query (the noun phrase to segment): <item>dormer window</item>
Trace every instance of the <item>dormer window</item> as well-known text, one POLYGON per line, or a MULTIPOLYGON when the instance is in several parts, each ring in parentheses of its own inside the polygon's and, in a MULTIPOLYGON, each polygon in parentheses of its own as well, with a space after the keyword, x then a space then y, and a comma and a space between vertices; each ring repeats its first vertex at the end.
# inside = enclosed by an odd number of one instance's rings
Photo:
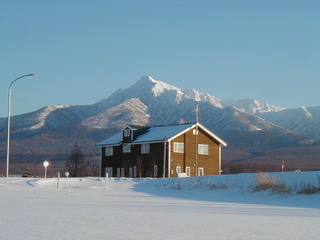
POLYGON ((131 130, 129 129, 125 129, 124 132, 124 137, 130 137, 131 135, 131 130))

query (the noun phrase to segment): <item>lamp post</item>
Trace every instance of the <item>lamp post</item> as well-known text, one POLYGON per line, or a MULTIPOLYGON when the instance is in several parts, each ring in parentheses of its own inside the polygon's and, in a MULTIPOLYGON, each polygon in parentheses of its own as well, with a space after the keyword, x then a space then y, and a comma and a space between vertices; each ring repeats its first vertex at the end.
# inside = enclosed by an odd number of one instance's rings
POLYGON ((6 177, 9 177, 9 173, 10 157, 10 133, 11 115, 10 117, 11 109, 11 88, 13 84, 13 83, 22 78, 27 77, 32 77, 35 75, 33 74, 26 74, 28 75, 24 75, 17 78, 13 81, 11 83, 9 86, 8 91, 8 126, 7 143, 7 164, 6 173, 6 177))
POLYGON ((43 164, 45 168, 45 178, 47 178, 47 168, 49 165, 49 163, 46 159, 43 164))

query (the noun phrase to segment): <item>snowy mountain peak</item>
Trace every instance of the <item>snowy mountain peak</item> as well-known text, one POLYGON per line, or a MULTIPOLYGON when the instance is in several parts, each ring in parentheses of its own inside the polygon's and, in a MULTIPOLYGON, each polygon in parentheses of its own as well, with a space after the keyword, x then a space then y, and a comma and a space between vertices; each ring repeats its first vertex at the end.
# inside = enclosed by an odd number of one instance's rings
POLYGON ((206 93, 202 93, 194 89, 190 90, 183 90, 183 93, 188 97, 195 100, 195 101, 199 102, 203 101, 208 102, 215 106, 215 107, 222 108, 221 104, 221 100, 211 95, 206 93))
POLYGON ((150 93, 156 97, 162 94, 163 92, 172 90, 181 92, 181 89, 174 86, 168 84, 164 82, 153 79, 151 76, 147 76, 140 78, 136 83, 129 88, 124 90, 126 95, 130 96, 131 97, 141 97, 150 94, 150 93))
POLYGON ((152 93, 156 96, 158 96, 165 91, 171 90, 178 91, 179 91, 180 93, 181 89, 174 86, 168 84, 164 82, 153 79, 151 76, 145 76, 147 77, 143 77, 137 82, 140 82, 144 84, 148 84, 152 83, 151 89, 150 89, 152 93))

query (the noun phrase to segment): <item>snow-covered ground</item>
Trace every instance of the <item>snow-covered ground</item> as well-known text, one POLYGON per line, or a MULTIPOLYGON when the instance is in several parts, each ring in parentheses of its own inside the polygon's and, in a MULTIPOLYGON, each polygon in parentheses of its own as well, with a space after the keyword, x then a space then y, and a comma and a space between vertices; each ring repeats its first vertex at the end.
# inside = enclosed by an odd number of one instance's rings
POLYGON ((60 178, 60 188, 57 188, 57 179, 21 178, 0 178, 0 200, 1 208, 0 215, 0 239, 31 239, 97 239, 125 239, 252 239, 320 239, 320 193, 309 195, 294 193, 305 184, 319 187, 320 172, 298 172, 296 173, 274 173, 277 179, 282 180, 292 191, 288 193, 273 194, 270 190, 255 192, 251 192, 257 181, 257 174, 245 174, 167 179, 121 179, 115 178, 109 179, 107 191, 105 178, 60 178))

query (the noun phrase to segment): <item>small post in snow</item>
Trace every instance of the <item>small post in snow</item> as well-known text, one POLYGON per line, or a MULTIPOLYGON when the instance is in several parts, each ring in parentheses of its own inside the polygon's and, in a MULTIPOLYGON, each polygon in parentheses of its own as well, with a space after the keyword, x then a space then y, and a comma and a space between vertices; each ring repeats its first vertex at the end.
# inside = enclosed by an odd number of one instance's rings
POLYGON ((65 176, 67 177, 67 191, 68 189, 68 182, 69 172, 67 172, 69 171, 65 172, 65 176))
POLYGON ((58 172, 57 175, 57 187, 59 190, 60 186, 60 172, 58 172))
POLYGON ((283 159, 282 164, 282 172, 284 172, 284 168, 285 162, 283 159))
POLYGON ((106 175, 105 179, 106 177, 105 182, 105 190, 108 191, 108 184, 109 186, 108 179, 108 173, 106 173, 106 175))

